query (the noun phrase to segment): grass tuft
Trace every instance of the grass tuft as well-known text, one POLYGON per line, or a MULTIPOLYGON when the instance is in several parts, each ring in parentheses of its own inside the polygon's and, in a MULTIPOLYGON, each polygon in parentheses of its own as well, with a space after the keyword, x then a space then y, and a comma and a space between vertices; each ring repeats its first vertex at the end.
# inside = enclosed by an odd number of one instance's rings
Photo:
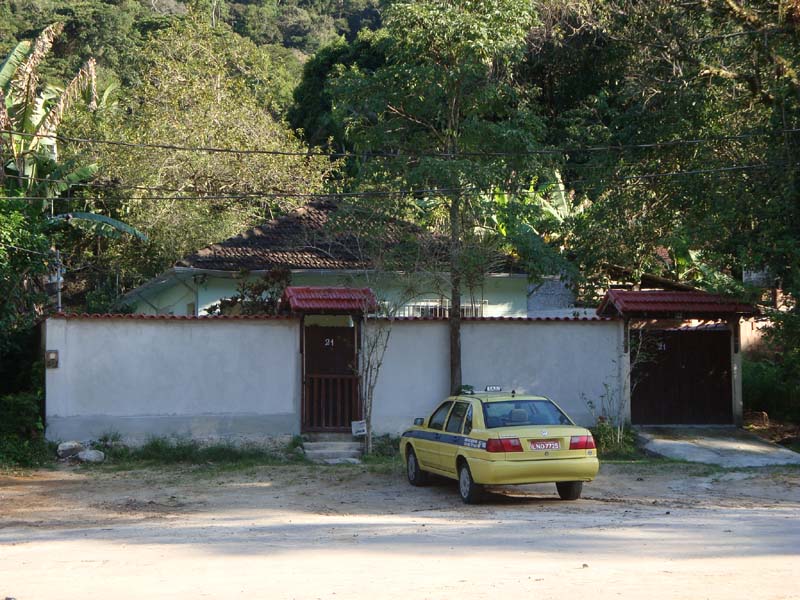
POLYGON ((242 467, 273 464, 307 463, 303 454, 292 444, 282 447, 267 447, 256 444, 235 444, 227 442, 211 444, 203 444, 195 440, 180 438, 153 437, 140 447, 129 447, 115 444, 105 450, 107 463, 119 466, 123 465, 133 467, 139 465, 151 466, 180 464, 199 465, 213 464, 242 467))

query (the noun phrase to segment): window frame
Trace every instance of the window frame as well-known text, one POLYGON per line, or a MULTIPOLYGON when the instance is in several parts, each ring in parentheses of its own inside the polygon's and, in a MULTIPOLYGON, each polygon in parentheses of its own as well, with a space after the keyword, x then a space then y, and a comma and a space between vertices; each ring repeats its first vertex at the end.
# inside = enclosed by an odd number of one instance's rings
POLYGON ((453 407, 455 403, 453 400, 446 400, 435 409, 431 415, 428 420, 428 429, 432 429, 436 431, 444 431, 444 428, 449 416, 449 414, 453 407), (445 413, 445 415, 441 425, 441 427, 437 428, 432 426, 433 418, 447 405, 449 405, 445 413))
POLYGON ((447 420, 444 426, 443 432, 451 434, 461 434, 462 432, 467 413, 470 407, 470 403, 462 400, 453 401, 453 406, 448 415, 447 420), (466 406, 457 430, 453 431, 449 430, 450 422, 455 415, 456 407, 460 405, 466 406))

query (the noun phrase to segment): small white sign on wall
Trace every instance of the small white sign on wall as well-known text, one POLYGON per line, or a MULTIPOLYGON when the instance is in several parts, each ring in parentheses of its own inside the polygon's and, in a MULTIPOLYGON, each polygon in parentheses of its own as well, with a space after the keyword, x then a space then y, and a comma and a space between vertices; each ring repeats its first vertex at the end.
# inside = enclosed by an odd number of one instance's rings
POLYGON ((366 425, 366 421, 362 420, 360 421, 352 421, 351 424, 352 436, 365 436, 367 432, 366 425))

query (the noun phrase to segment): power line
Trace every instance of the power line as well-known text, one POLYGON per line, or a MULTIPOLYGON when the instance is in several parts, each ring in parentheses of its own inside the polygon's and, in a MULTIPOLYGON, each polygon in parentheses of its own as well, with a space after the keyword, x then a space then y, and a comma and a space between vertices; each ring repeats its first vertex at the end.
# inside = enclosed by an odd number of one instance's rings
MULTIPOLYGON (((678 171, 639 174, 626 176, 612 176, 608 181, 621 181, 647 179, 652 179, 664 177, 704 174, 721 173, 751 170, 760 170, 778 166, 791 166, 795 167, 800 166, 800 163, 791 164, 784 161, 776 162, 758 163, 746 165, 736 165, 724 167, 678 171)), ((585 182, 592 182, 592 180, 585 179, 583 180, 575 180, 569 181, 570 185, 579 184, 585 182)))
MULTIPOLYGON (((165 196, 103 196, 102 199, 111 200, 220 200, 255 199, 272 197, 277 198, 314 198, 318 199, 352 197, 386 197, 424 194, 447 195, 459 192, 475 191, 475 188, 431 188, 429 189, 414 189, 391 191, 372 191, 327 193, 321 192, 316 194, 284 192, 249 193, 222 195, 165 196)), ((29 196, 0 196, 0 200, 44 200, 53 201, 76 200, 76 198, 64 197, 29 196)))
MULTIPOLYGON (((173 200, 186 201, 239 200, 269 198, 341 198, 400 197, 410 195, 448 195, 456 193, 479 192, 483 191, 473 187, 463 187, 461 188, 430 188, 387 191, 380 190, 353 192, 307 193, 281 192, 250 192, 234 194, 222 194, 170 196, 165 195, 153 196, 102 196, 104 200, 135 201, 164 201, 173 200)), ((572 186, 590 183, 597 187, 607 183, 709 174, 733 173, 754 170, 763 170, 771 167, 784 166, 798 167, 800 163, 791 164, 781 161, 689 170, 635 174, 631 175, 615 175, 596 181, 587 179, 567 180, 567 186, 572 186)), ((0 196, 0 200, 32 200, 67 201, 76 199, 68 197, 23 196, 0 196)), ((502 193, 521 195, 534 195, 542 192, 521 189, 513 191, 506 190, 502 193)), ((487 189, 484 193, 491 193, 487 189)))
POLYGON ((46 253, 38 251, 20 247, 10 244, 0 242, 0 246, 7 248, 10 248, 15 250, 37 255, 46 256, 52 256, 52 252, 46 253))
POLYGON ((305 157, 316 156, 332 158, 370 158, 374 157, 395 158, 410 158, 433 157, 447 158, 468 157, 493 157, 539 155, 548 155, 555 156, 583 152, 601 152, 622 151, 628 149, 652 149, 686 145, 697 145, 709 143, 725 142, 764 137, 773 137, 800 132, 800 128, 792 128, 769 132, 755 132, 747 134, 688 139, 682 138, 660 142, 595 146, 551 148, 510 152, 461 152, 457 153, 441 152, 404 153, 383 151, 362 153, 350 152, 327 152, 311 150, 303 151, 290 151, 240 148, 225 148, 209 146, 186 146, 173 144, 128 142, 116 140, 104 140, 93 138, 82 138, 49 134, 22 132, 0 128, 0 133, 32 138, 48 138, 56 141, 117 146, 123 147, 230 154, 292 156, 305 157))

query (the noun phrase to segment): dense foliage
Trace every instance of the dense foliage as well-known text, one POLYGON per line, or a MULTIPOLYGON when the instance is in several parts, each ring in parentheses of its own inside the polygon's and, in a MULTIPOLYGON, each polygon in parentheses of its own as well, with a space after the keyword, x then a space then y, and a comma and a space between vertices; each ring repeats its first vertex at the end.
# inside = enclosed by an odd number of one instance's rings
POLYGON ((407 235, 393 247, 410 249, 415 269, 440 271, 443 257, 456 277, 450 291, 467 290, 502 256, 533 275, 567 274, 588 305, 612 282, 635 283, 645 273, 754 300, 766 300, 771 287, 782 288, 784 301, 770 339, 770 364, 757 372, 778 379, 791 399, 800 387, 800 242, 800 5, 794 0, 720 0, 683 4, 649 0, 421 0, 240 0, 16 0, 0 4, 0 53, 10 58, 1 67, 3 199, 0 203, 0 356, 21 355, 30 326, 48 310, 46 278, 54 276, 57 249, 67 270, 64 299, 68 308, 107 311, 123 292, 154 275, 188 252, 290 209, 318 191, 392 192, 350 198, 346 205, 371 217, 370 234, 379 240, 398 216, 437 236, 407 235), (419 240, 447 239, 445 253, 420 251, 419 240), (760 274, 759 288, 745 285, 746 273, 760 274), (33 42, 45 31, 50 41, 37 51, 33 42), (59 134, 63 139, 30 137, 38 133, 59 134), (323 155, 329 151, 347 154, 342 160, 323 155), (436 265, 416 259, 429 254, 436 265))

